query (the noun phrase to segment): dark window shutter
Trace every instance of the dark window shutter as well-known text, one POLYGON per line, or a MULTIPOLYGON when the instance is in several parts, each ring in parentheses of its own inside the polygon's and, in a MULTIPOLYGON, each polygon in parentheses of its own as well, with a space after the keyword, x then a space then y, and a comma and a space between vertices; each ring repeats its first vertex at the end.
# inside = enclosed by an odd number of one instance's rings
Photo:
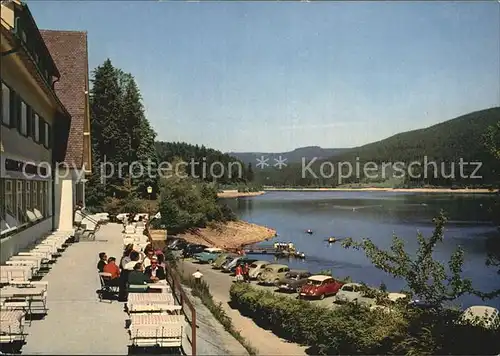
POLYGON ((47 133, 46 133, 48 137, 48 146, 47 148, 51 149, 52 147, 52 129, 50 124, 47 124, 47 133))
POLYGON ((39 141, 42 145, 44 143, 45 137, 45 120, 41 117, 39 117, 39 141))
POLYGON ((20 104, 18 96, 16 92, 12 90, 11 89, 10 102, 10 127, 19 129, 20 125, 20 104))
POLYGON ((27 103, 26 106, 27 124, 27 137, 30 137, 34 136, 33 123, 33 111, 31 107, 27 103))

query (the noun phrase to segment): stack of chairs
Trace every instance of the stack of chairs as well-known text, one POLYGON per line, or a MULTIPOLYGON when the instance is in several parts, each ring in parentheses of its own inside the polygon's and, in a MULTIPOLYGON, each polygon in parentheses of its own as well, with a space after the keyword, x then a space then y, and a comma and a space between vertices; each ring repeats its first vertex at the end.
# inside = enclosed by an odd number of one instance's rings
POLYGON ((0 343, 4 347, 11 347, 13 351, 24 344, 26 334, 24 328, 28 314, 31 321, 33 315, 38 314, 46 315, 47 311, 47 300, 48 282, 40 280, 50 269, 51 264, 57 260, 69 245, 73 232, 63 232, 59 231, 52 233, 44 238, 39 240, 29 247, 13 256, 0 267, 0 343))

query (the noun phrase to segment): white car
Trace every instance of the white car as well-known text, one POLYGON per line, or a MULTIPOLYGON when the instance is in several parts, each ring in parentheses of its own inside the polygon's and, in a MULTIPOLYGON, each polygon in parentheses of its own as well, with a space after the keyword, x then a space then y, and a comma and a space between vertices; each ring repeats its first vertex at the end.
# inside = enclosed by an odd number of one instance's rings
POLYGON ((259 275, 263 272, 264 272, 266 268, 272 262, 266 261, 256 261, 250 265, 249 273, 249 277, 252 279, 258 279, 259 275))
POLYGON ((395 305, 394 304, 400 300, 407 299, 409 299, 409 296, 405 294, 401 293, 388 293, 387 296, 387 304, 389 305, 372 305, 369 310, 381 310, 385 312, 391 312, 396 310, 393 306, 395 305))
POLYGON ((231 260, 227 260, 222 266, 222 272, 228 273, 230 272, 232 268, 236 266, 239 260, 243 258, 243 256, 239 256, 237 257, 236 257, 231 260))
POLYGON ((334 303, 357 303, 368 306, 375 304, 375 298, 365 298, 363 290, 363 285, 356 283, 345 283, 340 289, 334 297, 334 303))
POLYGON ((465 310, 462 314, 460 318, 460 323, 468 323, 474 325, 481 325, 487 328, 495 328, 500 326, 500 321, 499 310, 495 308, 487 306, 471 306, 465 310))

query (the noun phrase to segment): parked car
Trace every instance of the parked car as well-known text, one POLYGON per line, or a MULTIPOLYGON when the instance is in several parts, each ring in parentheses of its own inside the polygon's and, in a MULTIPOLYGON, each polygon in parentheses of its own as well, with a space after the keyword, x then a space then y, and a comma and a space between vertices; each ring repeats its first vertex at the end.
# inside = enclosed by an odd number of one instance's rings
POLYGON ((226 260, 226 261, 222 266, 221 268, 222 272, 226 273, 230 273, 231 269, 234 267, 236 267, 237 262, 244 257, 242 256, 237 255, 237 256, 231 259, 226 260))
POLYGON ((306 284, 304 284, 299 293, 299 298, 315 298, 324 299, 324 297, 336 294, 342 286, 343 284, 330 276, 322 275, 314 275, 309 277, 306 284))
POLYGON ((194 255, 194 258, 200 263, 208 263, 210 264, 214 262, 219 255, 223 253, 223 250, 219 248, 207 248, 201 252, 194 255))
POLYGON ((377 304, 370 307, 370 310, 381 310, 386 312, 390 312, 396 310, 394 307, 396 303, 401 303, 399 302, 406 301, 407 304, 408 302, 409 296, 405 294, 401 293, 388 293, 386 297, 382 302, 377 304))
POLYGON ((236 254, 226 253, 221 253, 213 263, 212 266, 212 268, 217 269, 221 269, 223 264, 226 263, 227 260, 231 260, 238 256, 236 254))
POLYGON ((310 272, 303 270, 293 270, 285 274, 284 278, 279 281, 278 287, 279 291, 286 292, 299 292, 304 284, 307 283, 308 279, 312 274, 310 272))
POLYGON ((460 316, 459 323, 464 324, 480 325, 488 329, 492 329, 496 328, 500 326, 500 317, 499 310, 493 307, 485 306, 471 306, 464 311, 460 316))
POLYGON ((231 260, 227 260, 222 266, 222 272, 226 273, 230 273, 235 271, 237 265, 241 263, 251 263, 256 260, 253 260, 249 259, 245 256, 237 256, 231 260))
POLYGON ((168 244, 167 248, 173 250, 179 250, 183 249, 188 245, 187 241, 181 238, 179 238, 172 241, 168 244))
POLYGON ((257 279, 260 275, 270 263, 272 262, 259 260, 254 262, 250 265, 249 275, 250 279, 257 279))
POLYGON ((377 299, 367 297, 365 291, 365 287, 358 283, 346 283, 339 289, 334 298, 334 303, 355 303, 369 307, 375 305, 377 299))
POLYGON ((286 273, 290 271, 289 266, 282 264, 269 264, 264 271, 260 276, 258 280, 259 284, 266 285, 275 285, 277 286, 280 280, 285 277, 286 273))
POLYGON ((243 257, 239 259, 238 260, 234 266, 230 268, 230 273, 235 273, 236 267, 239 266, 245 266, 243 265, 248 264, 250 265, 256 261, 258 260, 246 257, 243 257))
POLYGON ((184 258, 188 258, 193 256, 196 254, 201 252, 205 250, 208 246, 203 245, 199 244, 189 244, 191 245, 187 245, 185 249, 183 251, 183 256, 184 258))

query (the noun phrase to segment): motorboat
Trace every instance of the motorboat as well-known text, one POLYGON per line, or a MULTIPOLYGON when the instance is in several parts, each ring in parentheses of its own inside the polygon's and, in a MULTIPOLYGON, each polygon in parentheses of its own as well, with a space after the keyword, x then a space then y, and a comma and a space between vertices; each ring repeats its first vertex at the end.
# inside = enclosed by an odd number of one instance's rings
POLYGON ((305 233, 309 234, 313 234, 313 231, 310 229, 309 229, 305 231, 307 232, 305 233))

